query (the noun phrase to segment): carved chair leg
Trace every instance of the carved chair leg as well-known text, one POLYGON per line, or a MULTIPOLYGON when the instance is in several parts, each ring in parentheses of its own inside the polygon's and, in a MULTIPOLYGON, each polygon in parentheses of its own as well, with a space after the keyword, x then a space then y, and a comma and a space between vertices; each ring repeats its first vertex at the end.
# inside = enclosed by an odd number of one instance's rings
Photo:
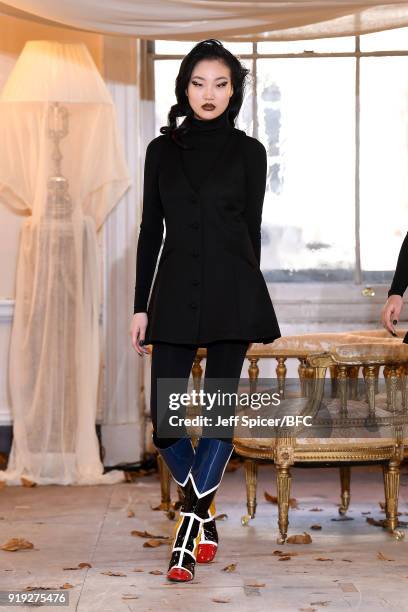
POLYGON ((345 515, 349 507, 350 501, 350 486, 351 470, 349 466, 341 466, 340 469, 341 494, 341 504, 339 508, 339 514, 345 515))
POLYGON ((161 455, 158 452, 157 457, 157 461, 160 479, 161 493, 161 504, 162 510, 167 511, 170 509, 171 498, 170 497, 170 487, 171 475, 161 455))
POLYGON ((257 479, 258 465, 255 459, 246 459, 244 463, 247 497, 247 506, 248 514, 252 520, 255 516, 257 503, 256 498, 257 479))
POLYGON ((383 465, 383 472, 385 496, 385 507, 386 519, 383 526, 393 533, 398 525, 398 501, 400 478, 400 465, 398 461, 390 460, 387 464, 383 465))
POLYGON ((282 400, 285 396, 285 384, 286 380, 287 368, 285 364, 287 357, 277 357, 277 362, 276 371, 278 383, 278 388, 282 400))
POLYGON ((280 535, 277 539, 277 544, 284 544, 286 540, 289 522, 288 517, 290 492, 291 478, 290 470, 289 466, 285 466, 276 464, 277 476, 277 487, 278 509, 278 523, 280 535))

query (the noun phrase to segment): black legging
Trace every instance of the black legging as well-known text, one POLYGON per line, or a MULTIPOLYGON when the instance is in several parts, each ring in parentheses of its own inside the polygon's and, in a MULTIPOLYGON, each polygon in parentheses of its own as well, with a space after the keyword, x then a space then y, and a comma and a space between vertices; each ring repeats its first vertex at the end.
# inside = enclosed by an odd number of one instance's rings
MULTIPOLYGON (((191 344, 176 344, 164 342, 159 342, 153 344, 151 367, 151 399, 150 403, 152 424, 155 444, 162 448, 169 446, 188 434, 184 426, 171 428, 175 437, 167 438, 158 435, 159 419, 163 420, 176 413, 168 409, 168 400, 164 406, 158 407, 157 380, 163 378, 172 378, 177 379, 171 387, 171 393, 186 393, 190 374, 198 346, 191 344)), ((203 392, 208 393, 215 393, 218 391, 236 393, 246 353, 249 345, 249 341, 228 340, 214 342, 206 344, 207 354, 203 392), (217 382, 217 378, 222 380, 222 389, 217 382)), ((235 414, 235 406, 218 406, 214 404, 212 410, 202 412, 212 417, 214 423, 219 414, 223 416, 235 414)), ((232 428, 226 427, 227 437, 212 436, 227 442, 232 442, 232 428)), ((207 428, 203 426, 202 436, 204 437, 211 432, 211 427, 207 428)), ((185 414, 185 409, 179 409, 176 414, 185 414)))

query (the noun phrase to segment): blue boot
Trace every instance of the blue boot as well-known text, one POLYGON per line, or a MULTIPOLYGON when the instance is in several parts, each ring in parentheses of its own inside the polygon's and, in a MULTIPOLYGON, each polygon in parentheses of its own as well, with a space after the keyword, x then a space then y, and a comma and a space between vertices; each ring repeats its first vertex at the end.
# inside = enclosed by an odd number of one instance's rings
POLYGON ((184 487, 188 480, 195 456, 195 451, 192 443, 191 438, 187 437, 176 440, 175 443, 165 448, 161 448, 157 445, 160 441, 153 431, 152 438, 155 447, 164 460, 175 482, 182 487, 184 487))
POLYGON ((209 520, 209 510, 221 481, 228 462, 233 451, 234 445, 217 439, 207 438, 201 438, 195 450, 195 456, 192 467, 184 487, 184 502, 180 514, 180 518, 176 526, 176 534, 167 576, 170 581, 187 581, 194 579, 194 571, 200 538, 204 523, 209 520))

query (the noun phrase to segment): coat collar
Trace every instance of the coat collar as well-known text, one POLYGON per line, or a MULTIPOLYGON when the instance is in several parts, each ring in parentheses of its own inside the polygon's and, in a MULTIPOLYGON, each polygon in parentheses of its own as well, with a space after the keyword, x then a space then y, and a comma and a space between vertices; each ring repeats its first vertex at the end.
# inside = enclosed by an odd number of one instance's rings
POLYGON ((177 146, 178 153, 177 154, 177 165, 184 183, 191 193, 196 196, 199 196, 212 177, 213 180, 216 174, 223 166, 222 162, 224 158, 226 159, 230 152, 231 152, 235 134, 241 132, 232 127, 227 127, 228 131, 227 138, 222 148, 215 157, 210 170, 202 182, 198 190, 194 189, 189 180, 186 174, 183 166, 182 153, 181 147, 177 146))

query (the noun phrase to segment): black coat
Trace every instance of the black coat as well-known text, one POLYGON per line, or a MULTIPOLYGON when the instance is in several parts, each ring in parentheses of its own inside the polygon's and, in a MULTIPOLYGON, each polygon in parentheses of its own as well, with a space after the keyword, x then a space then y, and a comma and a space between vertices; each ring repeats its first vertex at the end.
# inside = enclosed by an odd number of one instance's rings
MULTIPOLYGON (((183 169, 181 154, 179 146, 162 134, 149 144, 150 154, 153 147, 160 147, 160 169, 156 178, 158 193, 156 198, 150 198, 145 186, 144 208, 142 222, 153 241, 160 233, 156 226, 165 219, 166 235, 147 309, 148 323, 144 344, 160 341, 195 344, 202 346, 211 341, 237 339, 268 343, 281 336, 273 306, 244 217, 246 202, 246 184, 242 148, 247 137, 245 132, 231 127, 226 144, 213 165, 210 173, 197 191, 193 189, 183 169)), ((266 169, 266 153, 262 144, 255 142, 264 152, 266 169)), ((262 202, 265 189, 262 184, 262 202)), ((258 231, 260 238, 260 216, 258 231)))

